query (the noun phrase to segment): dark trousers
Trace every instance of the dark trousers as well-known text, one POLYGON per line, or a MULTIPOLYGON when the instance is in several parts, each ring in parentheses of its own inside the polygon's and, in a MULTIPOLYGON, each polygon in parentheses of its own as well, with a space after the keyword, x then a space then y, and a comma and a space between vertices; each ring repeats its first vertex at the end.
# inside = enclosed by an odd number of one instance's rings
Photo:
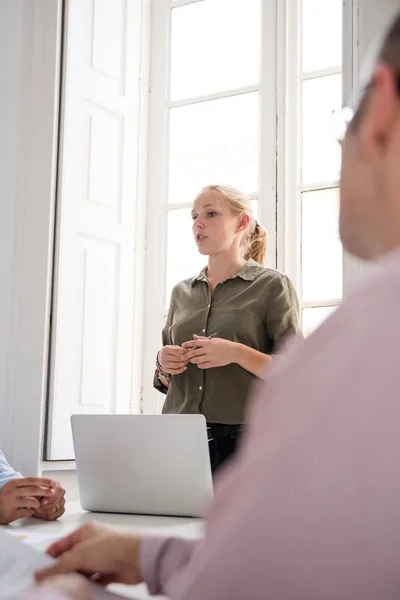
POLYGON ((209 450, 212 473, 215 474, 221 467, 235 452, 239 443, 243 430, 242 428, 235 430, 232 427, 232 431, 222 435, 217 435, 213 438, 213 432, 214 428, 213 427, 207 431, 209 431, 209 450))

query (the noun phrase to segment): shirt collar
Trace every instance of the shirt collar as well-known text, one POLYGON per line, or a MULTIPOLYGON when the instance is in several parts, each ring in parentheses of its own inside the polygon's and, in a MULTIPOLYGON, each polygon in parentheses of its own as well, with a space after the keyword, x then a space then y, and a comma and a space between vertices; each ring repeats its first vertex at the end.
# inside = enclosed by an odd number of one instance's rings
MULTIPOLYGON (((253 281, 260 268, 260 266, 257 262, 250 258, 245 264, 239 271, 228 278, 228 279, 234 279, 238 277, 246 281, 253 281)), ((207 274, 206 276, 207 267, 204 267, 197 276, 192 279, 191 284, 192 286, 196 283, 200 281, 207 281, 207 274)))

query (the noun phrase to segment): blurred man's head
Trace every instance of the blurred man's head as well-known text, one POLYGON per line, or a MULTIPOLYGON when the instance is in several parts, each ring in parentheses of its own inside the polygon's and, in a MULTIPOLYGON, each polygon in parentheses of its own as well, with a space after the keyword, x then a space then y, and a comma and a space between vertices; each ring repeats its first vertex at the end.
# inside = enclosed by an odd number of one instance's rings
POLYGON ((366 88, 355 115, 349 125, 343 144, 343 164, 342 168, 340 230, 343 245, 349 252, 363 259, 375 259, 400 246, 400 12, 384 41, 372 76, 366 88))

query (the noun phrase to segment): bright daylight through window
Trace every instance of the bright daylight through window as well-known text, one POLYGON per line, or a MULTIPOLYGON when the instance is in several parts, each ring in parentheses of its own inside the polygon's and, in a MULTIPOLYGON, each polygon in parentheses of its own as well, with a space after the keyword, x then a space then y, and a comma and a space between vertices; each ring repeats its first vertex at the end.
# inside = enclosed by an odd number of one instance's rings
MULTIPOLYGON (((167 15, 170 20, 167 61, 170 65, 170 77, 165 89, 165 103, 167 118, 166 164, 167 180, 165 188, 166 269, 164 307, 168 306, 171 290, 175 283, 196 273, 204 264, 204 258, 198 254, 192 238, 190 222, 190 205, 197 192, 207 183, 231 183, 252 196, 255 213, 262 212, 262 205, 275 203, 279 212, 279 188, 274 198, 260 191, 259 174, 263 168, 260 158, 264 141, 261 135, 261 112, 274 92, 273 85, 268 86, 268 75, 263 68, 262 40, 267 0, 203 0, 199 2, 171 2, 167 15)), ((303 0, 299 5, 301 16, 298 34, 299 46, 289 48, 299 56, 297 79, 298 102, 297 106, 298 136, 296 198, 290 199, 294 213, 298 209, 299 248, 295 249, 299 264, 298 292, 302 303, 303 330, 307 335, 340 303, 342 295, 342 253, 338 233, 338 182, 340 167, 340 149, 330 130, 330 116, 333 109, 341 105, 342 89, 342 0, 303 0)), ((283 234, 278 227, 276 241, 283 234)), ((271 231, 271 223, 265 222, 266 229, 271 231)))

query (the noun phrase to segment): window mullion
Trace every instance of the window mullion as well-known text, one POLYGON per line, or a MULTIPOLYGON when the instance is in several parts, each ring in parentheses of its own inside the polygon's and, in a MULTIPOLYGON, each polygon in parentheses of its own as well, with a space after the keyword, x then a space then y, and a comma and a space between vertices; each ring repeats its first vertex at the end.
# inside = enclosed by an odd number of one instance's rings
POLYGON ((210 101, 215 100, 232 97, 255 92, 259 91, 259 84, 251 85, 248 86, 216 93, 190 98, 186 98, 181 100, 171 101, 169 103, 169 108, 177 108, 210 101))
POLYGON ((302 82, 312 79, 320 78, 342 73, 342 67, 329 67, 331 68, 320 69, 322 70, 308 72, 299 74, 299 77, 302 82))
POLYGON ((261 69, 260 102, 260 132, 259 137, 260 143, 259 150, 260 156, 259 163, 260 167, 259 176, 259 210, 260 220, 266 228, 268 233, 268 248, 267 259, 269 266, 276 267, 277 221, 277 93, 277 78, 278 0, 262 0, 262 24, 261 69))
POLYGON ((278 124, 277 165, 278 169, 277 220, 277 267, 288 274, 300 295, 301 291, 300 255, 301 241, 300 233, 301 227, 300 198, 298 187, 300 180, 299 160, 300 144, 300 132, 298 116, 300 112, 299 101, 298 75, 300 62, 299 53, 301 49, 299 31, 299 2, 290 0, 278 3, 278 37, 279 43, 277 49, 278 79, 277 83, 278 99, 278 124))
POLYGON ((169 96, 169 70, 171 15, 171 10, 167 2, 152 2, 150 86, 147 194, 146 255, 146 268, 144 324, 143 371, 143 396, 145 404, 141 407, 143 412, 159 412, 159 393, 153 390, 152 381, 154 358, 154 349, 159 346, 163 321, 161 308, 164 304, 166 263, 166 216, 163 211, 164 204, 167 200, 168 180, 168 111, 167 100, 169 96))
POLYGON ((319 191, 329 189, 333 189, 339 187, 340 183, 337 179, 336 181, 326 182, 319 182, 311 184, 305 184, 299 185, 298 189, 301 193, 306 192, 315 191, 319 191))

